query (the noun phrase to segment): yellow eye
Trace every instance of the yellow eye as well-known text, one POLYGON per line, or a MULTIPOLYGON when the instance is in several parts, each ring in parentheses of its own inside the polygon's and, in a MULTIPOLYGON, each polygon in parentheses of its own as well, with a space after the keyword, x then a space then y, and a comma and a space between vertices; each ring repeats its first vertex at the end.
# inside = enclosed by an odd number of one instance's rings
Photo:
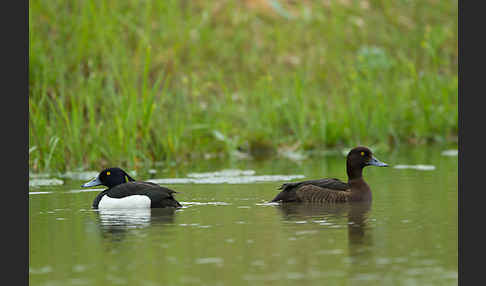
POLYGON ((108 171, 108 172, 105 174, 109 176, 109 175, 112 173, 108 171))
POLYGON ((361 156, 365 156, 363 155, 366 153, 362 152, 360 154, 361 156))

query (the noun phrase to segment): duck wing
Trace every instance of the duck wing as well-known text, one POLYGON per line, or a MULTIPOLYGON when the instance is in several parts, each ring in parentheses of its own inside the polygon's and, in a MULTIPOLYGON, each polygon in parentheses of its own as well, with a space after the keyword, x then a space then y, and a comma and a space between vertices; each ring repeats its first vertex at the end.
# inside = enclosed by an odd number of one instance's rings
POLYGON ((290 191, 290 190, 299 188, 305 185, 313 185, 321 188, 325 188, 335 190, 340 190, 345 191, 350 189, 350 186, 346 183, 336 178, 324 178, 326 179, 310 180, 298 182, 288 183, 283 184, 279 189, 283 190, 284 191, 290 191))
POLYGON ((118 185, 107 190, 107 195, 112 198, 122 198, 131 195, 143 195, 147 196, 151 199, 152 203, 152 207, 166 207, 170 206, 175 207, 181 207, 180 203, 176 201, 173 195, 175 191, 170 189, 151 182, 132 181, 118 185))
POLYGON ((341 190, 325 188, 320 187, 315 185, 310 184, 308 185, 304 185, 300 187, 295 191, 296 195, 297 201, 301 202, 318 203, 323 203, 328 202, 332 203, 337 202, 345 202, 349 200, 351 193, 349 190, 341 190))
MULTIPOLYGON (((336 178, 324 178, 326 179, 310 180, 290 183, 286 183, 280 186, 281 192, 270 202, 275 202, 279 201, 286 202, 303 201, 307 201, 306 197, 315 201, 315 195, 311 195, 317 190, 326 190, 323 192, 335 192, 337 191, 342 192, 345 194, 350 193, 350 187, 347 183, 343 182, 336 178)), ((337 194, 331 194, 329 199, 341 197, 341 193, 337 194)), ((323 194, 319 196, 325 197, 329 196, 323 194)))

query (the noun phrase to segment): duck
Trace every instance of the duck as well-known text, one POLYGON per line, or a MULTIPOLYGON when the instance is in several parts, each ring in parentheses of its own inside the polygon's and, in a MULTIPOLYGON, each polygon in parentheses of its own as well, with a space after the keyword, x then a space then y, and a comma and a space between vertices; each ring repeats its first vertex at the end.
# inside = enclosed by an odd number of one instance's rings
POLYGON ((179 208, 183 206, 174 198, 175 191, 151 182, 137 181, 134 179, 122 169, 118 167, 106 168, 98 174, 96 178, 82 185, 83 188, 92 187, 102 185, 109 188, 99 193, 95 198, 92 204, 93 209, 123 209, 146 208, 179 208))
POLYGON ((370 166, 386 167, 389 165, 375 158, 372 152, 367 146, 357 146, 349 151, 346 158, 346 168, 348 179, 347 183, 335 178, 327 178, 321 179, 287 183, 281 185, 278 189, 282 191, 269 202, 278 202, 285 203, 289 202, 310 203, 336 203, 356 201, 363 201, 368 202, 372 200, 372 194, 369 186, 364 179, 362 174, 365 167, 370 166))

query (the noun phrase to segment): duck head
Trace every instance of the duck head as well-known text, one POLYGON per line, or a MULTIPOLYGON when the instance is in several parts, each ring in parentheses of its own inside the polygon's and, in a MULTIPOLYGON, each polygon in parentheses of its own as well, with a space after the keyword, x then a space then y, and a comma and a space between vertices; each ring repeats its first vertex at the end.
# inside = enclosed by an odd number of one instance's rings
POLYGON ((368 148, 363 146, 359 146, 354 148, 348 153, 346 162, 348 178, 350 179, 354 179, 362 177, 362 169, 367 166, 372 166, 385 167, 389 166, 386 163, 382 162, 372 155, 372 151, 368 148))
POLYGON ((82 185, 81 187, 91 187, 101 185, 103 185, 109 188, 124 183, 131 181, 136 181, 125 172, 125 171, 117 167, 112 168, 108 168, 100 172, 97 177, 90 181, 82 185))

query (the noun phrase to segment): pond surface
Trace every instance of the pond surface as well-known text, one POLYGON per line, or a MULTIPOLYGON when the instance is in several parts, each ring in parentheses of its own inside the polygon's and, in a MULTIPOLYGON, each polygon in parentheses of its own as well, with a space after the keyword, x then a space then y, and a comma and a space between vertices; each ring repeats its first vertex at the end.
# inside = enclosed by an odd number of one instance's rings
POLYGON ((101 189, 81 190, 83 176, 32 176, 29 199, 29 285, 296 285, 415 285, 458 285, 458 164, 457 153, 442 147, 400 149, 390 153, 375 152, 376 157, 392 166, 388 168, 366 167, 363 175, 373 191, 372 204, 312 205, 279 205, 266 203, 277 194, 277 187, 287 179, 294 181, 334 176, 346 181, 345 158, 341 154, 313 156, 299 162, 286 159, 225 161, 210 160, 195 162, 179 170, 151 169, 136 175, 137 179, 158 181, 179 192, 176 197, 185 207, 174 212, 157 209, 142 211, 97 211, 90 208, 92 201, 101 189), (35 180, 50 180, 54 183, 44 187, 35 180), (259 180, 252 181, 244 176, 257 176, 259 180), (220 178, 214 182, 207 179, 212 176, 220 178))

